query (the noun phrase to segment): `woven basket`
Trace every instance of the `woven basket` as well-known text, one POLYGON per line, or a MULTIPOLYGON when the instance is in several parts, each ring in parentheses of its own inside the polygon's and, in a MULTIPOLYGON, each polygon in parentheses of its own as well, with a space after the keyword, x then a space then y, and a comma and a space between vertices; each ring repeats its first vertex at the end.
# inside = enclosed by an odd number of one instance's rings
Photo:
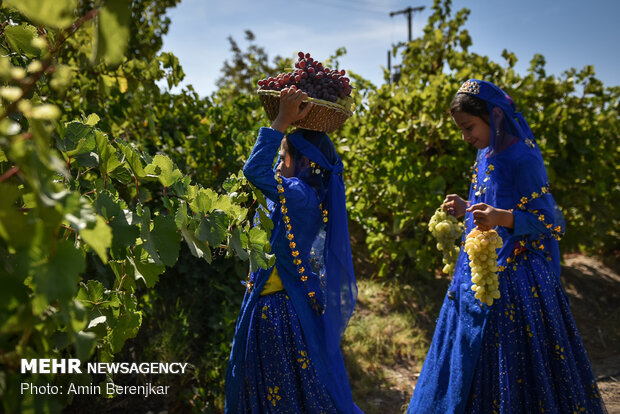
MULTIPOLYGON (((301 128, 329 133, 333 132, 341 126, 353 112, 340 105, 328 101, 307 97, 303 102, 312 102, 313 106, 309 113, 302 119, 295 122, 293 125, 301 128)), ((280 91, 268 90, 258 90, 257 92, 261 99, 264 108, 270 120, 273 121, 276 117, 279 111, 280 95, 280 91)))

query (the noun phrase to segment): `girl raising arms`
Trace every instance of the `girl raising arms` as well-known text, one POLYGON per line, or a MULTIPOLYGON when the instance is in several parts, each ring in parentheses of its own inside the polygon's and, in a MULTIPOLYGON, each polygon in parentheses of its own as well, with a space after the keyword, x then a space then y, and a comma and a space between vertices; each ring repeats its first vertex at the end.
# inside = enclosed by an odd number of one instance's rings
POLYGON ((299 130, 285 136, 284 132, 294 122, 304 117, 312 104, 301 105, 307 94, 294 88, 281 90, 279 113, 270 128, 261 128, 253 150, 244 168, 245 177, 263 192, 269 201, 269 215, 274 224, 270 241, 276 259, 275 266, 269 269, 255 269, 251 272, 237 325, 227 372, 226 385, 226 413, 362 413, 354 403, 340 348, 340 340, 355 306, 357 290, 352 264, 341 162, 329 137, 323 132, 299 130), (274 167, 273 160, 278 151, 280 156, 274 167))

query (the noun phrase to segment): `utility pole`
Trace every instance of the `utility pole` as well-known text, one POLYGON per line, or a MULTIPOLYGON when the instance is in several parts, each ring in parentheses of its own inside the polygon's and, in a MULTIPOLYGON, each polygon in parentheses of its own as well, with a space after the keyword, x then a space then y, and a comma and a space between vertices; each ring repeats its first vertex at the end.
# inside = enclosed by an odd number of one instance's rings
MULTIPOLYGON (((408 41, 411 42, 412 40, 412 14, 416 12, 420 12, 425 9, 425 6, 414 7, 416 8, 408 7, 407 9, 391 12, 390 13, 390 18, 398 14, 406 14, 408 21, 408 41)), ((400 77, 400 65, 395 65, 393 69, 397 70, 393 77, 391 73, 391 57, 390 55, 391 51, 388 51, 388 70, 390 77, 389 81, 393 81, 397 83, 400 77)), ((398 47, 405 45, 401 42, 400 41, 398 45, 392 45, 398 47)))
POLYGON ((399 14, 407 14, 408 24, 408 41, 411 42, 412 40, 412 14, 415 12, 420 12, 424 10, 425 6, 420 6, 415 8, 409 7, 406 9, 398 11, 392 12, 390 12, 390 17, 392 17, 399 14))

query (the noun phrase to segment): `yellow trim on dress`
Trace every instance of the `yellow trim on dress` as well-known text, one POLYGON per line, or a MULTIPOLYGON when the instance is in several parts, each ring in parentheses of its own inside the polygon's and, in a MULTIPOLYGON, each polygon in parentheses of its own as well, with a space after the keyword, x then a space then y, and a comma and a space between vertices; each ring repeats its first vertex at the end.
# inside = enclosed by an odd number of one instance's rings
POLYGON ((260 294, 260 296, 263 296, 284 290, 284 287, 280 278, 277 270, 274 265, 273 270, 268 279, 263 289, 260 294))

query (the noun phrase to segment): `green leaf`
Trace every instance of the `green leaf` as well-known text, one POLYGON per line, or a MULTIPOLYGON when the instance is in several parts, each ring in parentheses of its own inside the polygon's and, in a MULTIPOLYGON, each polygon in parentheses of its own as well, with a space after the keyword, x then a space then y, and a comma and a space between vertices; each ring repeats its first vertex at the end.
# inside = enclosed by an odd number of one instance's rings
POLYGON ((77 6, 77 0, 56 0, 52 1, 44 0, 5 0, 3 4, 11 6, 18 10, 34 22, 44 25, 59 28, 64 28, 69 26, 73 20, 73 12, 77 6))
POLYGON ((129 41, 129 24, 131 16, 130 2, 123 0, 107 0, 104 6, 100 9, 97 21, 97 34, 95 44, 95 51, 94 58, 95 62, 103 61, 111 65, 117 65, 122 61, 129 41))
POLYGON ((29 57, 34 57, 40 55, 40 50, 32 45, 33 38, 37 36, 37 32, 34 26, 27 24, 22 24, 15 26, 10 25, 5 28, 4 32, 7 41, 12 49, 19 52, 22 52, 29 57))
POLYGON ((249 257, 249 255, 245 249, 246 249, 248 242, 248 238, 247 234, 241 232, 240 228, 235 228, 232 233, 229 246, 233 249, 237 256, 242 260, 247 260, 249 257))
POLYGON ((33 235, 33 225, 28 222, 26 215, 16 209, 15 202, 21 193, 18 188, 12 185, 4 183, 0 183, 0 194, 3 194, 0 198, 0 237, 7 241, 10 245, 16 248, 27 248, 33 235))
POLYGON ((153 221, 154 226, 151 232, 152 239, 162 261, 165 265, 170 267, 174 265, 178 258, 181 237, 178 232, 173 216, 170 215, 166 216, 157 216, 153 221))
POLYGON ((70 193, 64 200, 64 219, 69 222, 73 228, 79 231, 88 227, 92 227, 96 224, 97 216, 93 207, 85 197, 81 197, 78 193, 70 193))
MULTIPOLYGON (((216 192, 209 188, 206 189, 200 188, 197 192, 193 198, 190 198, 190 206, 193 211, 197 213, 201 213, 206 214, 213 210, 213 206, 216 201, 218 196, 216 192)), ((190 187, 191 189, 196 187, 190 187)))
POLYGON ((117 141, 116 140, 116 145, 120 147, 122 151, 125 156, 126 160, 134 174, 138 178, 145 178, 146 174, 144 171, 142 161, 138 152, 129 145, 123 144, 117 141))
POLYGON ((107 249, 112 245, 112 229, 107 225, 105 220, 101 216, 97 216, 96 225, 92 228, 84 228, 79 233, 81 238, 97 253, 104 264, 108 261, 107 249))
POLYGON ((202 219, 196 236, 201 240, 207 242, 212 246, 217 246, 225 240, 227 235, 228 221, 228 216, 222 210, 214 210, 209 216, 202 219))
POLYGON ((179 169, 175 168, 171 159, 167 156, 158 154, 153 159, 152 163, 146 166, 144 170, 146 174, 157 176, 159 180, 164 187, 169 187, 183 178, 183 175, 179 169))
POLYGON ((82 154, 88 154, 96 148, 95 134, 94 129, 90 126, 77 121, 74 121, 67 124, 64 137, 60 144, 60 149, 65 152, 66 152, 67 156, 71 157, 82 154))
POLYGON ((151 225, 151 219, 150 210, 148 207, 144 207, 142 214, 140 217, 141 223, 141 231, 140 235, 142 242, 142 248, 148 252, 151 256, 156 264, 163 264, 160 258, 151 235, 150 227, 151 225))
POLYGON ((96 280, 90 280, 86 283, 81 283, 78 293, 76 298, 88 309, 93 308, 97 304, 104 300, 104 293, 105 289, 102 283, 96 280))
MULTIPOLYGON (((99 156, 100 160, 100 170, 104 175, 113 171, 122 164, 116 156, 116 152, 114 148, 110 143, 108 137, 99 130, 95 130, 95 134, 94 135, 99 156)), ((94 115, 95 114, 90 114, 89 119, 94 115)))
POLYGON ((75 334, 75 344, 76 356, 83 362, 88 360, 92 354, 94 350, 96 343, 97 338, 95 333, 89 332, 80 331, 75 334))
POLYGON ((79 275, 85 271, 85 257, 81 250, 75 248, 72 241, 58 242, 55 254, 46 262, 39 265, 33 275, 33 281, 36 287, 36 292, 46 298, 48 303, 52 303, 58 300, 63 301, 70 301, 73 296, 77 293, 79 275))
POLYGON ((136 280, 141 280, 145 283, 146 287, 150 288, 154 287, 158 280, 160 275, 165 271, 165 267, 157 264, 153 262, 146 261, 142 261, 138 258, 127 257, 128 259, 135 269, 135 276, 134 274, 136 280))
POLYGON ((139 330, 142 320, 142 316, 141 312, 132 312, 125 313, 118 319, 116 324, 110 332, 108 336, 112 349, 113 353, 119 353, 124 344, 127 340, 136 336, 139 330))
POLYGON ((196 257, 200 258, 204 258, 208 263, 212 263, 211 251, 208 245, 204 242, 200 240, 195 236, 193 231, 189 230, 186 226, 181 226, 181 234, 183 238, 188 246, 192 254, 196 257))
POLYGON ((264 209, 263 208, 259 208, 257 209, 259 216, 260 224, 261 228, 271 231, 272 230, 274 226, 273 222, 266 213, 264 209))
POLYGON ((265 197, 261 191, 257 188, 255 186, 251 185, 251 187, 256 199, 259 203, 259 205, 266 209, 268 209, 268 205, 265 197))
POLYGON ((186 226, 190 218, 188 216, 187 205, 185 201, 181 200, 175 214, 175 222, 177 226, 177 228, 182 228, 180 227, 186 226))
POLYGON ((249 233, 250 264, 253 271, 259 268, 269 268, 276 256, 267 253, 272 249, 268 238, 266 232, 254 226, 249 233))
POLYGON ((90 126, 93 127, 100 121, 100 117, 96 114, 95 113, 91 113, 87 118, 85 122, 85 124, 90 126))

